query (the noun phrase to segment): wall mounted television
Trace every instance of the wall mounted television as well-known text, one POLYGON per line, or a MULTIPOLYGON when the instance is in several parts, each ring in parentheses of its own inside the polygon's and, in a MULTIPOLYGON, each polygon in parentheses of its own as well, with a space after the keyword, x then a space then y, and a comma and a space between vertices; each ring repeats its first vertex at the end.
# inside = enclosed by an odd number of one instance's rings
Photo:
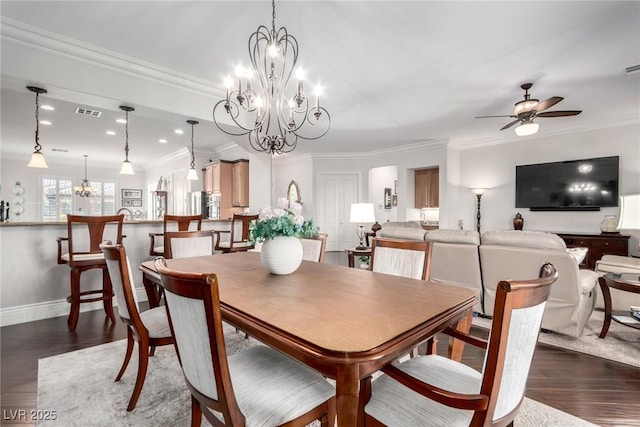
POLYGON ((533 211, 554 211, 558 210, 573 211, 596 211, 603 207, 618 207, 619 156, 606 157, 516 166, 516 208, 528 208, 533 211))

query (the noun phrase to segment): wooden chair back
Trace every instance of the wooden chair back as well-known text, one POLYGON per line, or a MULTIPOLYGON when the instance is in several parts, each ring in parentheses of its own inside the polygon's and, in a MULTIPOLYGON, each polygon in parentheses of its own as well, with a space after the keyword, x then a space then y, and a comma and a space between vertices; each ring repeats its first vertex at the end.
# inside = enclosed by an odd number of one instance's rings
POLYGON ((430 276, 432 248, 430 242, 420 241, 398 240, 382 238, 374 238, 372 244, 372 251, 369 268, 371 271, 407 277, 424 280, 429 280, 430 276))
POLYGON ((313 261, 322 263, 324 260, 326 249, 327 239, 328 235, 325 233, 318 233, 320 234, 310 237, 301 239, 302 244, 303 248, 303 260, 313 261))
POLYGON ((218 231, 218 240, 216 248, 225 252, 247 251, 255 246, 248 242, 250 232, 249 227, 251 221, 259 219, 257 214, 249 214, 235 213, 232 217, 231 226, 229 231, 218 231), (220 236, 222 233, 229 233, 229 241, 222 242, 220 236))
MULTIPOLYGON (((215 274, 178 272, 168 269, 164 259, 160 258, 155 261, 155 268, 160 274, 167 301, 167 308, 172 335, 176 338, 175 347, 189 388, 193 396, 206 400, 208 407, 223 414, 224 420, 233 420, 232 425, 244 425, 244 417, 237 403, 233 390, 227 362, 227 355, 225 346, 217 278, 215 274)), ((209 420, 208 411, 202 411, 209 420)))
POLYGON ((201 230, 203 215, 164 215, 163 222, 163 232, 165 233, 169 231, 178 231, 201 230), (174 228, 177 227, 177 230, 174 228))
POLYGON ((165 237, 167 244, 165 247, 165 259, 194 257, 208 255, 212 255, 215 247, 214 240, 215 234, 213 230, 201 230, 199 231, 186 231, 166 232, 165 237))
POLYGON ((540 278, 533 280, 505 280, 499 282, 491 329, 486 356, 480 393, 489 397, 486 410, 476 411, 471 425, 482 425, 488 420, 501 425, 505 419, 512 421, 516 414, 524 398, 526 383, 540 331, 545 306, 551 291, 551 285, 558 279, 558 272, 552 264, 546 263, 541 267, 540 278))
POLYGON ((104 260, 100 245, 104 240, 109 240, 121 245, 123 236, 122 230, 123 226, 124 214, 119 215, 103 216, 93 216, 67 215, 68 263, 72 266, 76 266, 98 264, 104 263, 104 260))
POLYGON ((120 244, 113 245, 111 242, 103 242, 100 246, 105 259, 111 280, 113 289, 118 306, 118 312, 119 316, 124 323, 133 327, 139 335, 147 333, 139 316, 139 309, 138 302, 135 290, 135 285, 128 258, 124 246, 120 244))

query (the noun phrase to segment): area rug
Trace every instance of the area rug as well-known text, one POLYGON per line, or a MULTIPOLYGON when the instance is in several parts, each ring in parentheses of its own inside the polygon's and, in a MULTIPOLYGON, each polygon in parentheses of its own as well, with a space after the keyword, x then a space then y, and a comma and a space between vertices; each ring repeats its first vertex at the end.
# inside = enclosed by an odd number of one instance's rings
MULTIPOLYGON (((190 395, 184 381, 173 346, 157 347, 155 356, 150 358, 146 380, 136 407, 133 412, 127 412, 126 407, 132 391, 137 370, 137 358, 134 353, 127 372, 117 384, 114 379, 120 367, 126 346, 126 340, 111 343, 59 355, 39 360, 37 410, 55 411, 56 420, 42 421, 36 425, 41 426, 190 426, 190 395)), ((515 426, 593 426, 590 423, 548 406, 526 398, 520 412, 515 421, 515 426)), ((258 343, 252 339, 244 339, 244 334, 235 332, 233 328, 224 326, 228 352, 232 353, 258 343)), ((203 425, 210 425, 203 419, 203 425)))
MULTIPOLYGON (((604 315, 603 311, 594 311, 586 325, 581 337, 577 338, 549 331, 540 332, 539 342, 562 348, 579 352, 635 366, 640 368, 640 330, 631 328, 612 321, 608 333, 604 339, 600 339, 599 335, 602 327, 604 315)), ((491 319, 475 317, 472 324, 486 329, 490 329, 491 319)))

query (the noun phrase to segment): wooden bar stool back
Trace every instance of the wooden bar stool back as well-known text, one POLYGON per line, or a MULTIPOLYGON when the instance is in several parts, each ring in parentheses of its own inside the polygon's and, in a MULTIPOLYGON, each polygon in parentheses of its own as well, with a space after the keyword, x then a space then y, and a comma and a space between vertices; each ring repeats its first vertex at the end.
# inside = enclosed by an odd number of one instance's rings
POLYGON ((163 233, 149 233, 150 243, 149 256, 166 256, 165 249, 167 245, 166 233, 170 231, 200 231, 202 225, 203 215, 164 215, 163 220, 163 233))
POLYGON ((68 264, 70 268, 70 281, 71 293, 66 300, 71 304, 70 313, 67 321, 70 331, 75 331, 78 321, 81 304, 99 301, 103 301, 104 310, 111 321, 115 324, 115 318, 112 305, 112 286, 103 254, 100 245, 102 241, 109 240, 121 245, 123 236, 122 230, 124 215, 108 216, 89 216, 67 215, 67 237, 58 237, 58 264, 68 264), (82 272, 93 269, 102 269, 102 288, 90 290, 81 291, 80 278, 82 272), (63 242, 67 242, 67 252, 63 251, 63 242))

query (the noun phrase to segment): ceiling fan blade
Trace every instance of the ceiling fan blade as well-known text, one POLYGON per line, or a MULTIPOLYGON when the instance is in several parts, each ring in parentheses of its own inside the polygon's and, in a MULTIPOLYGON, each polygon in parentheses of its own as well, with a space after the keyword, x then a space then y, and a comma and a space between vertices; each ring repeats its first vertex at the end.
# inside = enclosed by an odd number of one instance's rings
POLYGON ((509 128, 520 122, 520 121, 521 120, 517 119, 513 121, 501 128, 500 130, 504 130, 509 128))
POLYGON ((579 110, 569 110, 565 111, 558 111, 544 112, 537 114, 536 113, 536 117, 557 117, 570 116, 574 116, 579 114, 583 111, 579 110))
POLYGON ((558 103, 564 99, 563 97, 559 97, 555 96, 538 103, 534 108, 536 112, 540 112, 549 108, 553 106, 558 103))
POLYGON ((474 118, 497 118, 510 117, 514 118, 517 116, 511 115, 492 115, 488 116, 477 116, 474 118))

